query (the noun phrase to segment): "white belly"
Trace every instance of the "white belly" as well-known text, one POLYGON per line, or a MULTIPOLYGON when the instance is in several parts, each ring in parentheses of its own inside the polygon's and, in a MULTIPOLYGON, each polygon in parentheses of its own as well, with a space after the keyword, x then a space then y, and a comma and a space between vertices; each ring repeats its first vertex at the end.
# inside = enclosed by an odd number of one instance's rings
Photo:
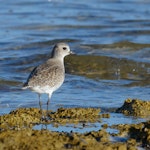
POLYGON ((51 94, 57 89, 55 88, 54 88, 47 86, 42 87, 38 86, 34 87, 31 87, 30 89, 35 92, 40 94, 44 93, 47 94, 51 94))

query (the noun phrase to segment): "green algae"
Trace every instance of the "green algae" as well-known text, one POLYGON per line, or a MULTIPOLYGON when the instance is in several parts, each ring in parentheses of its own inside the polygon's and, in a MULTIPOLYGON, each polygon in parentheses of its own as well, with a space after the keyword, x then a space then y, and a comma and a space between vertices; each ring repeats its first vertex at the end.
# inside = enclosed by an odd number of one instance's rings
POLYGON ((120 59, 103 56, 82 55, 81 55, 73 55, 66 58, 65 59, 66 72, 72 74, 80 75, 83 76, 94 79, 114 79, 118 78, 127 79, 133 79, 137 81, 133 84, 140 85, 146 85, 150 83, 149 76, 147 73, 147 68, 150 68, 150 64, 146 63, 138 63, 134 61, 125 59, 120 59))
POLYGON ((10 80, 0 79, 0 86, 1 84, 4 88, 4 84, 6 86, 17 86, 21 84, 21 82, 10 80))
POLYGON ((150 46, 150 44, 135 43, 134 42, 124 41, 120 41, 122 42, 118 42, 110 44, 96 44, 92 45, 94 44, 89 44, 83 45, 81 46, 85 48, 86 47, 90 49, 101 49, 105 50, 109 49, 113 50, 112 49, 118 50, 116 49, 122 50, 126 49, 126 50, 130 49, 131 50, 137 51, 137 50, 145 48, 149 48, 150 46))

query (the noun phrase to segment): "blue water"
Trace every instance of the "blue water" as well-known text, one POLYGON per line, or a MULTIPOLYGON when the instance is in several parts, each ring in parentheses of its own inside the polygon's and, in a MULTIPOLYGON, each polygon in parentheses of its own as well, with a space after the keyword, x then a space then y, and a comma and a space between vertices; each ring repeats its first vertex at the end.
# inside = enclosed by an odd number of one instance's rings
MULTIPOLYGON (((25 81, 33 67, 45 61, 50 55, 51 50, 54 44, 60 41, 68 42, 72 50, 78 55, 95 55, 116 58, 118 62, 122 59, 133 61, 137 65, 135 69, 131 66, 127 72, 136 71, 140 76, 129 75, 126 79, 122 78, 119 73, 118 78, 112 79, 105 78, 91 79, 84 76, 80 76, 75 73, 73 74, 66 74, 66 78, 62 87, 54 93, 51 100, 50 109, 55 110, 60 107, 89 107, 112 108, 116 108, 121 106, 126 98, 136 98, 144 100, 150 100, 150 45, 150 0, 120 0, 116 1, 108 0, 84 0, 80 1, 60 0, 29 0, 16 1, 8 0, 6 1, 0 1, 0 114, 10 113, 8 112, 19 107, 38 107, 38 98, 36 94, 27 90, 25 91, 21 90, 22 85, 25 81), (122 41, 126 43, 120 47, 115 43, 122 44, 122 41), (128 43, 134 43, 136 47, 133 47, 127 44, 128 43), (142 68, 144 71, 142 74, 138 68, 142 68), (138 84, 131 84, 133 83, 140 83, 138 84)), ((42 98, 44 103, 47 100, 47 96, 43 94, 42 98)), ((125 123, 123 119, 121 123, 125 123)))

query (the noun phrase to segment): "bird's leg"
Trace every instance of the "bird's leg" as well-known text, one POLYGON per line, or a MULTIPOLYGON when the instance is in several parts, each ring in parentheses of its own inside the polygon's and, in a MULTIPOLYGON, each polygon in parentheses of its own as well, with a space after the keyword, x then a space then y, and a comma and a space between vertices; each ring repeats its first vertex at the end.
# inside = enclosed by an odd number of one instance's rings
POLYGON ((47 108, 47 117, 48 115, 48 109, 50 101, 51 96, 49 95, 48 95, 47 108))
POLYGON ((38 94, 39 98, 39 103, 41 116, 41 121, 43 118, 43 114, 42 107, 41 96, 42 95, 38 94))
POLYGON ((42 107, 41 96, 42 95, 38 94, 39 98, 39 101, 40 111, 42 114, 42 107))

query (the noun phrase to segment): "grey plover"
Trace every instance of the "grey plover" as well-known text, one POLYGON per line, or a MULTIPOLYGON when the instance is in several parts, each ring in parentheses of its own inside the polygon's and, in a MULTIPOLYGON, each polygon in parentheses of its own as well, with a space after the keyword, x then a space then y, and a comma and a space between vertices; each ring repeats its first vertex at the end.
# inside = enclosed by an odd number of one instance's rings
POLYGON ((39 102, 41 113, 42 111, 42 105, 40 97, 42 96, 40 95, 44 93, 48 94, 47 106, 47 110, 48 112, 48 107, 52 93, 56 90, 63 84, 65 76, 64 59, 64 57, 72 53, 68 44, 64 43, 59 43, 55 45, 51 53, 51 57, 44 63, 34 68, 30 74, 26 82, 24 83, 23 88, 23 89, 27 89, 28 88, 37 93, 38 93, 39 98, 39 102))

